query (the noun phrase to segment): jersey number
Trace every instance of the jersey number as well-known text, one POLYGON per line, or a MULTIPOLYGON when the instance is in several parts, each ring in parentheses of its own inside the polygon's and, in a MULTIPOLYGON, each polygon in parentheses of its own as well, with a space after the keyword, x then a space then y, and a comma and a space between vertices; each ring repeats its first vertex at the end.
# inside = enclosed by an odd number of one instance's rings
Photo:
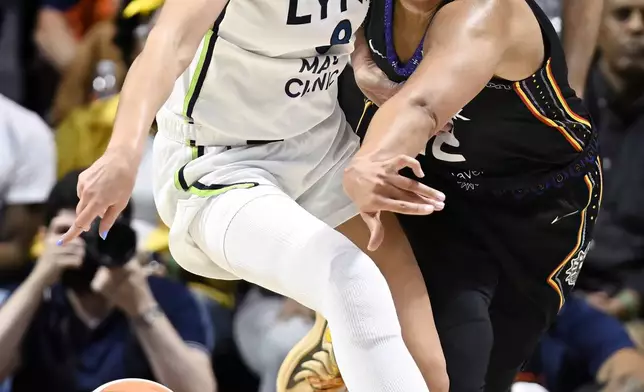
POLYGON ((457 139, 453 132, 442 132, 436 135, 432 144, 432 154, 436 159, 447 162, 465 162, 466 160, 464 156, 460 154, 453 154, 444 152, 441 148, 444 144, 451 146, 456 148, 460 146, 459 140, 457 139))
POLYGON ((460 154, 451 153, 447 153, 442 150, 442 146, 446 144, 447 145, 456 148, 460 147, 460 142, 456 137, 454 133, 455 131, 455 123, 458 121, 470 121, 470 119, 461 114, 463 110, 461 109, 453 117, 451 122, 446 125, 443 131, 437 134, 432 143, 432 154, 435 159, 447 162, 465 162, 466 160, 464 156, 460 154), (449 127, 449 129, 445 128, 449 127))
POLYGON ((349 44, 353 33, 351 24, 350 20, 346 19, 339 22, 335 28, 331 36, 330 41, 330 45, 326 46, 317 47, 316 49, 319 54, 322 55, 328 52, 332 46, 337 45, 349 44))

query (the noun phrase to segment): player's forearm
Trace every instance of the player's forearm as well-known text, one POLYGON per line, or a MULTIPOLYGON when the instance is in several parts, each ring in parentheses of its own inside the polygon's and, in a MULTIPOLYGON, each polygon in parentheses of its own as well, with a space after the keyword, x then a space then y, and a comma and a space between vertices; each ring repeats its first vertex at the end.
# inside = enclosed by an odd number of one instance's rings
POLYGON ((510 43, 509 38, 511 9, 505 3, 496 1, 463 0, 446 5, 436 15, 427 33, 424 44, 425 56, 413 74, 396 94, 379 109, 371 122, 361 149, 358 154, 376 154, 387 160, 401 154, 413 157, 423 152, 429 139, 440 131, 442 127, 482 90, 495 73, 510 43))
POLYGON ((175 81, 190 63, 190 59, 181 59, 176 55, 169 32, 163 32, 150 37, 145 49, 133 63, 128 73, 120 95, 119 106, 112 137, 108 148, 115 148, 124 147, 141 152, 156 114, 167 99, 171 92, 175 81))
POLYGON ((13 367, 25 334, 42 300, 42 293, 46 286, 46 280, 37 274, 32 273, 18 288, 0 308, 0 346, 2 349, 0 352, 0 380, 2 380, 13 367))
POLYGON ((228 0, 193 0, 189 2, 182 0, 166 0, 158 21, 148 37, 144 50, 134 62, 127 75, 120 97, 119 107, 111 140, 108 149, 119 149, 136 150, 140 156, 152 123, 157 113, 170 94, 175 82, 190 64, 204 36, 222 11, 228 0))
POLYGON ((148 323, 135 323, 136 334, 150 364, 156 379, 175 392, 211 392, 216 390, 216 384, 208 358, 204 353, 196 352, 195 348, 188 346, 180 337, 165 315, 159 314, 155 319, 148 323), (199 357, 203 354, 203 358, 199 357))
POLYGON ((398 94, 386 102, 376 113, 371 122, 358 156, 373 155, 383 159, 392 158, 402 154, 412 157, 416 156, 424 150, 429 138, 435 134, 437 125, 435 118, 427 108, 409 101, 398 94))
POLYGON ((583 95, 585 84, 596 46, 603 7, 603 0, 565 0, 563 3, 563 35, 562 39, 569 71, 569 81, 572 88, 576 91, 579 96, 583 95))

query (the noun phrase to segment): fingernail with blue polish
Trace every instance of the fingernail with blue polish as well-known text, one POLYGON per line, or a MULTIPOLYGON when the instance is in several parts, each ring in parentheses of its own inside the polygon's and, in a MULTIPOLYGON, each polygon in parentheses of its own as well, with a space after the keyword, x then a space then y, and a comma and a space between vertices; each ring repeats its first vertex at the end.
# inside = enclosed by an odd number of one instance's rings
POLYGON ((61 246, 63 244, 63 240, 61 239, 59 239, 56 244, 58 245, 56 246, 61 246))
POLYGON ((105 240, 107 236, 108 232, 109 231, 105 231, 101 233, 100 236, 103 240, 105 240))

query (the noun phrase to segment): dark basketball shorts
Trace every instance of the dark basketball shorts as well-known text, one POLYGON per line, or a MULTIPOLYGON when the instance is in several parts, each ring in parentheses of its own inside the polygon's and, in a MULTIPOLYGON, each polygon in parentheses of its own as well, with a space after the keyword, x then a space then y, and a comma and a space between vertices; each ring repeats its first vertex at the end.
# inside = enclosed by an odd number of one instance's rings
POLYGON ((591 242, 591 235, 601 199, 601 172, 598 166, 582 177, 570 178, 561 188, 550 190, 542 195, 518 200, 473 200, 463 196, 462 191, 431 177, 422 181, 446 193, 446 208, 429 216, 398 216, 411 243, 425 279, 432 303, 437 326, 447 361, 453 391, 507 391, 520 367, 530 356, 541 335, 553 321, 575 284, 591 242))

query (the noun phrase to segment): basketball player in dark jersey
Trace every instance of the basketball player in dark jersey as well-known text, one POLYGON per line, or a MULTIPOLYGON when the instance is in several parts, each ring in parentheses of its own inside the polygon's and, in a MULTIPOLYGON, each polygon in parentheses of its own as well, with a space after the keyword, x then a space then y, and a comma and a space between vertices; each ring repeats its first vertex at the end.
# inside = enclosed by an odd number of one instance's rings
POLYGON ((448 369, 452 392, 507 392, 519 368, 530 355, 540 336, 552 322, 575 284, 589 245, 601 198, 601 169, 597 154, 597 136, 584 107, 568 83, 563 48, 552 25, 533 0, 372 0, 370 14, 352 60, 357 82, 368 98, 358 131, 366 134, 362 147, 345 173, 345 189, 359 207, 372 232, 372 248, 382 239, 377 210, 369 203, 377 195, 392 191, 379 181, 387 170, 385 162, 399 155, 417 156, 425 175, 420 179, 409 171, 408 175, 446 193, 445 210, 426 216, 399 216, 424 275, 448 369))

